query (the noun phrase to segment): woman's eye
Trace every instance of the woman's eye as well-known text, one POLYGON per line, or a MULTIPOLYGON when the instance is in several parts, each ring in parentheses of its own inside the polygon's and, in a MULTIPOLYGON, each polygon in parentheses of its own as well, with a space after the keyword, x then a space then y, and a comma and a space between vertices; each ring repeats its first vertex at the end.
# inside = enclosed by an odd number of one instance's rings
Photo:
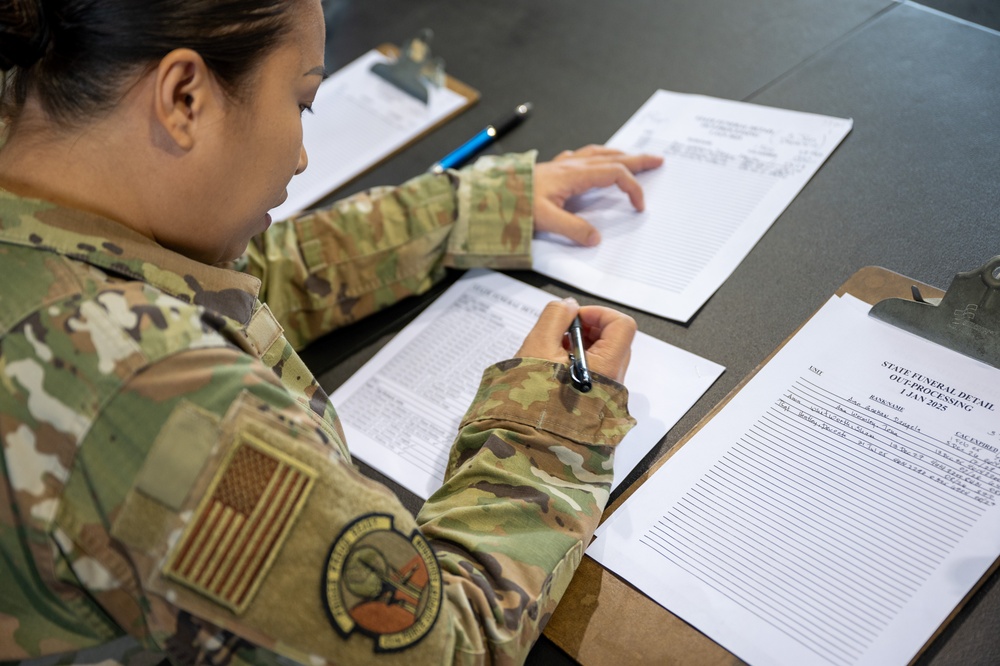
POLYGON ((300 104, 299 107, 300 111, 300 115, 302 115, 306 112, 313 113, 312 106, 308 104, 300 104))

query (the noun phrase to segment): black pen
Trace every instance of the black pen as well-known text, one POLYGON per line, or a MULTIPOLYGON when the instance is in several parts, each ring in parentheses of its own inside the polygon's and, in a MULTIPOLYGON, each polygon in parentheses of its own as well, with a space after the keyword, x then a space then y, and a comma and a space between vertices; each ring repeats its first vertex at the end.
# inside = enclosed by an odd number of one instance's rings
POLYGON ((567 333, 570 338, 570 376, 575 387, 582 392, 589 392, 592 387, 591 377, 585 356, 581 322, 579 316, 576 316, 570 326, 567 333))
POLYGON ((471 159, 476 153, 500 138, 521 123, 528 114, 532 107, 530 103, 525 103, 517 106, 513 113, 487 126, 459 147, 431 166, 430 171, 434 173, 443 173, 446 169, 459 168, 471 159))

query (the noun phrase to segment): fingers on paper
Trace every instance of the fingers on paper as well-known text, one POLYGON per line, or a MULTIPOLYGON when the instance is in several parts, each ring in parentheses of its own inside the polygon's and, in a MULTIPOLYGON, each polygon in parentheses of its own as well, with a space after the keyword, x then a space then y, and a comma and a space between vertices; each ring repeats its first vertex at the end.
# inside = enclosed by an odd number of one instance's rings
POLYGON ((571 158, 586 158, 606 156, 621 156, 626 154, 622 151, 597 144, 591 144, 575 150, 564 150, 555 157, 555 160, 559 160, 571 158))
POLYGON ((594 162, 619 162, 635 174, 661 166, 664 160, 663 156, 641 153, 629 153, 602 145, 592 144, 576 150, 565 150, 558 154, 553 161, 562 161, 570 159, 579 159, 594 162))
POLYGON ((662 157, 644 154, 630 155, 619 153, 615 155, 596 155, 588 159, 584 167, 580 170, 574 185, 574 194, 580 194, 592 188, 615 186, 627 194, 633 207, 640 211, 644 210, 644 199, 642 187, 635 177, 635 173, 657 167, 662 163, 662 157))
POLYGON ((571 157, 580 158, 602 158, 619 160, 629 158, 649 158, 638 160, 630 160, 630 164, 635 165, 641 170, 655 166, 662 162, 662 157, 658 156, 627 153, 621 150, 598 144, 591 144, 575 150, 564 150, 556 156, 555 160, 566 159, 571 157), (642 164, 647 164, 643 169, 642 164))
POLYGON ((600 243, 601 235, 592 225, 582 218, 551 202, 541 202, 535 218, 544 216, 544 227, 538 225, 546 231, 552 232, 563 236, 583 246, 593 246, 600 243))

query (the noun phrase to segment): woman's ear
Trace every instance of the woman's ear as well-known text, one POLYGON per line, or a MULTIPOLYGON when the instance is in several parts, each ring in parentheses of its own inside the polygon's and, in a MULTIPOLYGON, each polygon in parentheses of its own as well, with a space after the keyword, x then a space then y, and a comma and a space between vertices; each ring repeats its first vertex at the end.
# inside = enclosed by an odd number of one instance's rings
POLYGON ((154 117, 171 142, 181 150, 188 151, 194 146, 198 129, 206 125, 206 117, 220 108, 220 91, 202 57, 192 49, 175 49, 162 58, 154 73, 154 117))

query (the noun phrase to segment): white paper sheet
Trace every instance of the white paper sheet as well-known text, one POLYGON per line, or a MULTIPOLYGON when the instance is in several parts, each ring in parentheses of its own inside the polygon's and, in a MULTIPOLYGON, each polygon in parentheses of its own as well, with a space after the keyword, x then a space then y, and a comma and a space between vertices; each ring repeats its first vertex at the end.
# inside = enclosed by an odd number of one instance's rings
POLYGON ((866 305, 849 296, 831 300, 758 374, 605 522, 587 554, 754 666, 817 664, 907 664, 1000 554, 1000 419, 997 412, 1000 371, 868 317, 866 305))
MULTIPOLYGON (((374 357, 330 396, 339 413, 352 453, 424 499, 441 486, 449 452, 462 418, 476 393, 483 370, 490 365, 513 356, 552 295, 500 273, 478 269, 467 273, 379 351, 374 357)), ((621 481, 723 372, 724 367, 639 332, 633 345, 631 361, 625 383, 630 393, 629 410, 638 423, 616 450, 614 486, 621 481)))
POLYGON ((371 51, 334 73, 321 84, 313 105, 314 113, 305 113, 303 117, 303 141, 310 163, 305 171, 290 181, 287 201, 270 212, 274 220, 285 219, 301 211, 372 166, 462 107, 468 100, 448 88, 430 88, 427 106, 370 71, 372 65, 378 62, 388 62, 389 58, 377 51, 371 51))
POLYGON ((602 244, 592 248, 582 248, 554 236, 538 237, 533 247, 533 270, 611 300, 678 321, 688 321, 723 283, 851 129, 853 121, 695 95, 657 91, 606 144, 625 151, 665 155, 663 167, 638 175, 645 192, 645 212, 635 213, 626 196, 612 187, 581 196, 572 208, 602 231, 602 244))

